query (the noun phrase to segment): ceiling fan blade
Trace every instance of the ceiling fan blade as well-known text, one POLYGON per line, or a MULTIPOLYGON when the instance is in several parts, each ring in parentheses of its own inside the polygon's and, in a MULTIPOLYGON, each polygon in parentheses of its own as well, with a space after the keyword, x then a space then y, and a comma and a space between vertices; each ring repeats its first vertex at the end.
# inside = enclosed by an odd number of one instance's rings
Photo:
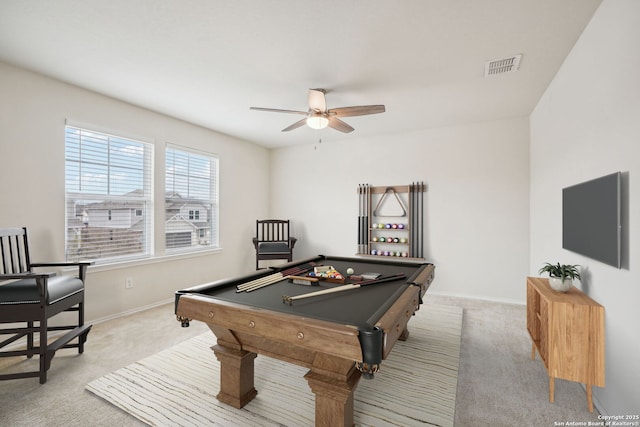
POLYGON ((330 116, 328 117, 329 121, 328 126, 341 132, 346 133, 352 132, 355 129, 343 121, 334 116, 330 116))
POLYGON ((367 105, 365 106, 339 107, 339 108, 330 109, 327 113, 333 116, 340 117, 359 116, 373 114, 381 113, 385 112, 385 105, 367 105))
POLYGON ((326 104, 325 91, 324 89, 310 89, 309 92, 308 101, 310 110, 321 112, 325 112, 327 108, 326 104))
POLYGON ((291 110, 276 109, 270 108, 254 107, 250 107, 251 110, 264 111, 270 112, 287 113, 298 114, 307 115, 308 113, 306 112, 291 110))
POLYGON ((305 125, 307 119, 305 118, 294 123, 281 131, 284 132, 285 132, 293 130, 305 125))

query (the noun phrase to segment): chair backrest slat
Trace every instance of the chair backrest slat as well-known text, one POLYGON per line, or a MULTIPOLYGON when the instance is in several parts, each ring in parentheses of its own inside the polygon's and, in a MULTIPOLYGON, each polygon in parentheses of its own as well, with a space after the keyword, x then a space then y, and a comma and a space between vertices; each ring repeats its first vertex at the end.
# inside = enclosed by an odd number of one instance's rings
POLYGON ((289 220, 256 220, 256 236, 258 241, 263 242, 285 242, 289 240, 289 220))
POLYGON ((14 274, 27 272, 31 271, 28 247, 28 242, 26 228, 0 228, 0 253, 2 272, 4 274, 14 274))

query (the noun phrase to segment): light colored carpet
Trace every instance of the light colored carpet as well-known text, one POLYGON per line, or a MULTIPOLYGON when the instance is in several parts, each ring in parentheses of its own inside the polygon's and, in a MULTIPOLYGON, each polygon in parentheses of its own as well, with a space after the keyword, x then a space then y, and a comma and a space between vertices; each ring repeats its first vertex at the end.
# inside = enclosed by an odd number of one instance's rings
MULTIPOLYGON (((315 398, 303 377, 307 369, 262 356, 255 360, 255 386, 258 391, 257 397, 243 408, 238 410, 218 402, 215 397, 219 388, 219 364, 210 348, 216 341, 212 333, 208 332, 92 381, 87 385, 87 389, 148 424, 159 426, 198 426, 202 425, 239 426, 313 426, 315 398)), ((398 342, 373 380, 361 379, 355 394, 354 422, 359 426, 453 426, 454 419, 462 321, 462 308, 436 305, 424 305, 409 323, 410 336, 407 342, 398 342)))

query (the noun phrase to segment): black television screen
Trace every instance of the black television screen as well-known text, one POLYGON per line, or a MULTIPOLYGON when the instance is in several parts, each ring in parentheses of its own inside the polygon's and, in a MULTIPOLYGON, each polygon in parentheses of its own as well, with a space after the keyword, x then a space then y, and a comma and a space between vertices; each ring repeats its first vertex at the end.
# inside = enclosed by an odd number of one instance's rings
POLYGON ((621 172, 611 174, 572 186, 563 189, 562 206, 562 218, 563 248, 616 267, 621 268, 621 203, 620 198, 621 172))

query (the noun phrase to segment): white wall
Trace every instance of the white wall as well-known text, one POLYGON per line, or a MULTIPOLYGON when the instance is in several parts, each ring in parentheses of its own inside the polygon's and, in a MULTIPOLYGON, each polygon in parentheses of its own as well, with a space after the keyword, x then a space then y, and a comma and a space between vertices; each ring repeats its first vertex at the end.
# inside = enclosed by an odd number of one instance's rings
POLYGON ((529 130, 527 117, 515 119, 428 130, 407 134, 382 136, 345 142, 315 144, 311 141, 304 146, 274 150, 271 154, 271 215, 277 217, 290 218, 299 241, 294 252, 296 258, 318 254, 353 256, 357 250, 358 184, 367 183, 374 186, 403 185, 422 180, 429 186, 425 197, 425 258, 436 265, 436 279, 429 292, 525 303, 525 278, 528 268, 529 156, 529 130))
POLYGON ((606 308, 606 388, 594 388, 594 397, 602 410, 612 415, 637 414, 640 407, 640 362, 640 334, 638 330, 638 303, 640 299, 640 250, 640 190, 640 3, 636 0, 605 0, 596 13, 531 116, 531 241, 530 273, 535 275, 544 261, 580 264, 587 270, 582 289, 606 308), (628 252, 624 254, 624 269, 618 269, 562 249, 561 232, 561 188, 616 171, 628 172, 628 185, 624 213, 628 227, 625 232, 628 252))
POLYGON ((251 241, 254 231, 256 218, 268 215, 268 150, 254 144, 235 139, 26 71, 0 62, 0 226, 25 226, 29 228, 33 260, 64 260, 64 131, 65 119, 96 125, 128 136, 136 135, 155 142, 155 217, 163 226, 156 227, 155 240, 160 255, 164 244, 164 215, 161 202, 164 198, 164 148, 168 142, 220 155, 220 244, 224 249, 218 253, 181 259, 163 258, 152 264, 125 267, 114 269, 90 268, 87 283, 87 319, 92 320, 172 299, 174 290, 253 270, 254 266, 254 253, 251 241), (124 289, 125 277, 133 277, 134 289, 124 289))

